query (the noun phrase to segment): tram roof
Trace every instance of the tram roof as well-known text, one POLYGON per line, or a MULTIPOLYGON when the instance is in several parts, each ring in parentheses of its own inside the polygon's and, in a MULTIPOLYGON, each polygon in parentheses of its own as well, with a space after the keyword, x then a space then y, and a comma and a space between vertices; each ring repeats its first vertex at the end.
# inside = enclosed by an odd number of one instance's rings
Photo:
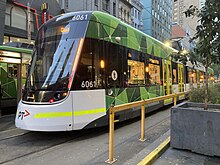
POLYGON ((120 45, 146 53, 155 56, 168 59, 169 58, 171 53, 178 51, 170 47, 166 46, 165 44, 159 41, 137 29, 123 22, 119 19, 107 13, 106 13, 99 11, 80 11, 76 12, 72 12, 57 16, 47 22, 46 24, 54 21, 67 20, 71 21, 73 17, 77 15, 81 16, 82 15, 89 15, 89 22, 88 27, 86 33, 86 37, 98 39, 100 39, 120 45))
POLYGON ((163 58, 169 58, 172 52, 177 52, 177 50, 167 46, 163 43, 146 34, 139 30, 123 22, 119 19, 109 14, 98 11, 93 11, 90 20, 90 22, 88 27, 86 36, 88 37, 95 38, 103 39, 106 41, 125 46, 129 48, 133 49, 155 56, 163 58), (120 38, 120 42, 118 42, 117 38, 120 38), (99 28, 94 28, 94 26, 98 27, 99 28), (99 24, 96 23, 98 22, 99 24))
MULTIPOLYGON (((90 38, 99 39, 116 44, 120 45, 149 54, 153 56, 154 56, 166 59, 171 59, 171 56, 170 56, 173 52, 177 52, 177 50, 171 47, 167 46, 162 42, 158 40, 127 24, 123 22, 119 19, 107 13, 106 13, 99 11, 80 11, 76 12, 72 12, 57 16, 47 22, 46 24, 55 20, 57 21, 62 20, 72 20, 73 17, 77 15, 89 14, 89 22, 88 27, 86 33, 86 37, 90 38)), ((204 67, 202 66, 198 67, 197 65, 196 69, 203 71, 204 71, 204 67)), ((193 65, 188 62, 186 66, 193 67, 193 65)))

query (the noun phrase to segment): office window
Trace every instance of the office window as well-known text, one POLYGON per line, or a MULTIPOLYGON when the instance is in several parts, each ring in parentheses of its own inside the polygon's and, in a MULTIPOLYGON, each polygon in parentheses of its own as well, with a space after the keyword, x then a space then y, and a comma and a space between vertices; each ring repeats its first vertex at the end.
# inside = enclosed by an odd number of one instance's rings
POLYGON ((21 29, 26 30, 27 26, 26 26, 27 24, 26 23, 27 17, 26 12, 22 9, 18 7, 13 7, 11 13, 11 26, 14 27, 21 29))
POLYGON ((13 6, 11 6, 7 4, 6 6, 5 15, 5 25, 11 26, 10 25, 11 18, 10 15, 10 11, 12 7, 13 6))
POLYGON ((113 15, 116 16, 116 4, 117 3, 113 2, 113 15))
POLYGON ((127 21, 129 22, 130 17, 130 13, 128 11, 127 13, 127 21))
POLYGON ((65 8, 68 8, 68 0, 65 0, 65 8))
POLYGON ((126 20, 126 10, 124 10, 124 20, 126 20))
POLYGON ((103 10, 109 12, 109 0, 103 0, 102 2, 102 6, 103 10))
POLYGON ((154 15, 154 10, 152 8, 152 15, 154 15))
POLYGON ((98 0, 94 0, 95 7, 96 6, 98 6, 98 0))

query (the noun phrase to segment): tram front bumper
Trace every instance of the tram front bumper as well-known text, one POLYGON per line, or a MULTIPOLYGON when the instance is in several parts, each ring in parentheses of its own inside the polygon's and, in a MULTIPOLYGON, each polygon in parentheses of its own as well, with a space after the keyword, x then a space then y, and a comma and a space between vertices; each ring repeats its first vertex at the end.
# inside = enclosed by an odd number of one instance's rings
POLYGON ((25 104, 20 101, 19 105, 18 106, 15 122, 16 127, 21 129, 33 131, 68 131, 72 130, 72 111, 64 111, 66 110, 60 111, 64 108, 62 108, 62 104, 46 105, 35 105, 25 104))

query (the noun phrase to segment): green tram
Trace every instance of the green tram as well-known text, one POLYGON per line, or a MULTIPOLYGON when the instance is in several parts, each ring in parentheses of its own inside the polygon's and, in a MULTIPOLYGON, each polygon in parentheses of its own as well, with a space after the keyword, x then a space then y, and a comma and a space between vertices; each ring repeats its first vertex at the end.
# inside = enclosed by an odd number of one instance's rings
MULTIPOLYGON (((75 130, 106 125, 108 124, 108 111, 110 106, 113 106, 170 94, 176 92, 181 92, 189 90, 191 84, 198 87, 204 78, 204 67, 193 68, 189 63, 188 67, 170 60, 170 54, 176 51, 170 47, 166 47, 163 43, 124 23, 118 19, 108 14, 97 11, 92 12, 75 12, 62 15, 53 18, 41 26, 38 32, 33 53, 32 60, 22 98, 18 106, 16 120, 16 126, 22 129, 40 131, 62 131, 75 130)), ((138 116, 140 113, 135 108, 127 111, 116 113, 115 119, 121 121, 138 116)), ((147 105, 147 111, 151 111, 163 106, 172 102, 172 98, 171 99, 147 105)), ((186 96, 182 96, 177 99, 184 99, 186 96)))
POLYGON ((29 63, 30 65, 32 50, 18 48, 7 46, 0 46, 0 82, 2 98, 1 99, 1 108, 3 108, 17 106, 18 101, 21 99, 22 85, 24 85, 27 73, 27 70, 29 63))

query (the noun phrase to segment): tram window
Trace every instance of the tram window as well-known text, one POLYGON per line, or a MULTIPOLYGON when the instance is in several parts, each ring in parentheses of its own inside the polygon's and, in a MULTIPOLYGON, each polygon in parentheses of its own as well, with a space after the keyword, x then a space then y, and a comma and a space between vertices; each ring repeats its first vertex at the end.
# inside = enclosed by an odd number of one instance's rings
POLYGON ((81 55, 74 79, 73 84, 73 89, 89 89, 100 88, 103 86, 104 80, 100 79, 104 76, 101 73, 101 69, 104 69, 100 67, 100 62, 99 51, 97 41, 91 40, 93 39, 86 39, 85 43, 84 44, 83 51, 81 55))
POLYGON ((120 87, 120 88, 125 86, 128 85, 128 81, 126 81, 126 77, 127 75, 126 73, 127 69, 127 65, 126 56, 124 56, 125 52, 127 52, 127 50, 125 47, 114 44, 107 42, 105 42, 104 45, 104 54, 106 61, 106 68, 105 70, 107 74, 106 75, 106 87, 109 88, 113 88, 111 87, 117 88, 115 87, 120 87))
POLYGON ((193 74, 193 82, 196 83, 197 81, 197 75, 194 69, 193 74))
POLYGON ((194 71, 190 69, 188 73, 189 81, 191 83, 196 83, 196 73, 194 71))
MULTIPOLYGON (((172 78, 172 82, 173 84, 177 84, 178 78, 178 74, 181 74, 177 72, 178 67, 177 63, 172 62, 172 76, 171 74, 172 78)), ((179 81, 180 81, 180 80, 179 79, 179 81)))
POLYGON ((177 70, 175 69, 173 69, 173 73, 172 78, 174 79, 172 79, 174 84, 177 83, 177 70))
POLYGON ((150 62, 149 67, 149 81, 151 85, 160 84, 160 66, 159 65, 151 64, 150 62))
POLYGON ((200 82, 204 82, 204 77, 205 79, 204 74, 201 70, 200 72, 200 82))
POLYGON ((128 60, 128 84, 135 85, 140 85, 145 84, 145 79, 144 81, 145 76, 144 69, 144 62, 141 62, 132 60, 128 60))
POLYGON ((17 64, 8 64, 7 67, 8 74, 8 78, 17 78, 18 71, 18 67, 17 64))

